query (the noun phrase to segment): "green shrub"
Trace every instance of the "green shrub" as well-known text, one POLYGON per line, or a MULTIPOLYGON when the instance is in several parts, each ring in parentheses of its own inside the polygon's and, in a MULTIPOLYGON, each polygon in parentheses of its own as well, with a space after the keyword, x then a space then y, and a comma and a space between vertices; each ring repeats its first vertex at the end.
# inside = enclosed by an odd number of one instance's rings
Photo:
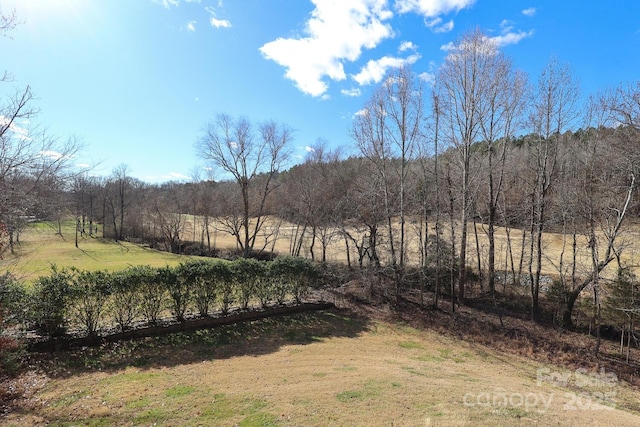
POLYGON ((71 292, 70 313, 73 319, 83 327, 86 334, 91 336, 96 334, 101 319, 106 311, 107 305, 111 291, 111 278, 108 273, 100 271, 91 272, 87 271, 78 271, 73 268, 71 278, 71 292))
POLYGON ((319 273, 310 260, 304 258, 291 256, 282 256, 275 259, 270 266, 270 277, 274 287, 274 292, 277 302, 281 304, 285 301, 288 294, 292 295, 296 302, 300 303, 309 290, 315 283, 319 273))
POLYGON ((30 303, 32 311, 31 315, 37 329, 51 337, 63 336, 66 333, 68 324, 66 316, 68 311, 72 293, 71 282, 72 273, 66 269, 58 271, 57 266, 53 265, 51 275, 39 277, 34 283, 34 291, 31 297, 30 303))
POLYGON ((131 329, 133 323, 141 311, 141 298, 140 281, 135 278, 136 272, 131 269, 113 273, 110 276, 112 288, 111 297, 110 311, 115 322, 121 330, 123 332, 131 329))
POLYGON ((164 286, 170 297, 170 302, 171 310, 176 319, 181 322, 185 320, 185 315, 192 298, 192 277, 187 266, 183 264, 175 269, 168 266, 158 269, 158 279, 164 286))
POLYGON ((8 328, 13 332, 25 321, 26 293, 22 284, 17 281, 12 275, 6 273, 0 277, 0 377, 3 373, 12 375, 18 371, 21 365, 21 361, 25 351, 24 344, 18 335, 4 335, 8 328))
POLYGON ((242 309, 247 310, 251 298, 257 295, 258 288, 266 275, 266 269, 263 262, 253 259, 241 258, 232 262, 231 271, 238 294, 238 298, 242 309))
POLYGON ((224 261, 216 261, 211 263, 207 270, 207 280, 210 280, 214 282, 218 300, 220 301, 222 314, 227 314, 231 305, 235 302, 234 287, 232 272, 229 263, 224 261))
POLYGON ((134 266, 129 271, 129 279, 135 288, 140 290, 140 310, 146 322, 151 325, 157 325, 159 317, 166 304, 167 299, 166 294, 166 288, 163 282, 158 276, 158 270, 148 266, 134 266))
POLYGON ((0 276, 0 313, 3 317, 3 321, 0 324, 0 334, 6 325, 17 325, 24 324, 27 319, 27 300, 28 296, 22 283, 18 282, 10 273, 6 273, 0 276))

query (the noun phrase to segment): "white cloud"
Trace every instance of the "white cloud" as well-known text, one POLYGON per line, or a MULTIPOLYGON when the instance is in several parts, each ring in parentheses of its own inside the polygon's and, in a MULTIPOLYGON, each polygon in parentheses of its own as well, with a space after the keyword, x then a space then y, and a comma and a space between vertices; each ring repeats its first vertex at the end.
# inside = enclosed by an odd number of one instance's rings
POLYGON ((512 32, 513 31, 503 33, 502 35, 488 38, 493 41, 498 48, 504 47, 505 46, 519 43, 522 40, 533 36, 534 32, 535 31, 531 30, 527 32, 522 31, 512 32))
POLYGON ((179 1, 177 0, 153 0, 154 3, 160 4, 166 8, 166 9, 170 9, 171 6, 179 6, 179 1))
POLYGON ((45 151, 40 151, 39 154, 43 157, 45 157, 54 160, 58 160, 64 157, 61 153, 51 150, 47 150, 45 151))
POLYGON ((25 125, 24 127, 18 125, 13 121, 9 118, 3 115, 0 115, 0 128, 3 128, 3 132, 8 126, 8 130, 12 132, 19 140, 26 141, 30 141, 31 139, 29 136, 29 130, 27 127, 29 123, 28 119, 21 122, 25 125))
POLYGON ((362 85, 377 83, 383 79, 388 69, 395 68, 399 68, 407 64, 413 64, 421 57, 418 53, 405 58, 401 58, 385 56, 377 60, 369 60, 367 63, 358 74, 352 76, 355 81, 362 85))
POLYGON ((164 179, 181 180, 191 180, 191 177, 188 176, 180 173, 175 172, 171 172, 163 178, 166 178, 164 179))
POLYGON ((364 116, 368 115, 369 111, 366 109, 362 109, 357 111, 354 113, 354 116, 364 116))
POLYGON ((358 88, 353 88, 351 89, 342 89, 341 92, 342 95, 350 97, 357 97, 361 96, 361 90, 358 88))
POLYGON ((443 18, 437 17, 430 19, 425 17, 424 23, 426 27, 430 29, 434 33, 443 33, 450 32, 454 27, 454 21, 450 20, 443 24, 443 18))
POLYGON ((401 14, 412 12, 417 13, 426 17, 436 17, 439 15, 455 11, 456 12, 471 6, 475 3, 475 0, 396 0, 395 5, 397 10, 401 14))
POLYGON ((196 21, 194 20, 187 22, 187 30, 191 32, 195 32, 196 31, 195 24, 196 26, 196 21))
MULTIPOLYGON (((534 35, 534 30, 527 31, 527 32, 519 30, 521 31, 514 32, 512 27, 508 27, 503 30, 502 35, 491 37, 486 37, 487 42, 491 42, 496 48, 501 48, 510 45, 519 43, 523 39, 531 37, 534 35)), ((459 47, 454 43, 449 41, 449 43, 442 45, 440 49, 447 52, 453 52, 459 47)))
POLYGON ((502 31, 511 31, 513 28, 513 22, 509 20, 505 19, 500 23, 500 29, 501 27, 502 31))
MULTIPOLYGON (((229 20, 219 19, 217 18, 217 14, 215 9, 210 6, 208 6, 204 9, 211 15, 210 19, 210 23, 212 27, 219 28, 231 28, 232 26, 231 22, 229 20)), ((219 7, 221 7, 223 3, 219 2, 219 7)))
POLYGON ((210 22, 211 25, 216 28, 231 28, 232 26, 230 21, 226 20, 221 20, 214 18, 216 17, 211 17, 210 22))
POLYGON ((430 85, 433 85, 435 82, 435 75, 431 73, 427 72, 424 72, 418 75, 418 76, 421 80, 430 85))
POLYGON ((331 97, 330 95, 325 93, 326 94, 321 95, 320 98, 323 101, 327 101, 332 98, 331 97))
MULTIPOLYGON (((163 6, 167 9, 169 9, 173 6, 178 7, 182 1, 178 0, 151 0, 155 3, 159 4, 163 6)), ((201 3, 201 0, 184 0, 185 3, 201 3)))
POLYGON ((522 14, 529 17, 532 17, 536 15, 537 9, 533 7, 532 7, 522 10, 522 14))
POLYGON ((307 152, 312 153, 314 153, 316 151, 313 147, 307 146, 304 147, 304 148, 307 152))
POLYGON ((326 78, 337 81, 345 80, 344 62, 356 61, 360 56, 363 49, 371 49, 377 46, 381 41, 394 35, 392 28, 387 22, 394 14, 388 9, 386 0, 353 0, 348 2, 337 0, 312 0, 315 7, 305 25, 303 37, 293 38, 279 38, 262 46, 260 51, 264 57, 277 63, 286 69, 285 77, 293 81, 299 90, 315 97, 324 94, 328 88, 326 78))
POLYGON ((442 50, 448 52, 454 50, 456 46, 454 42, 450 42, 440 46, 440 50, 442 50))
POLYGON ((399 51, 402 52, 407 51, 405 50, 410 50, 414 51, 417 50, 417 46, 413 43, 410 41, 403 41, 399 47, 399 51))

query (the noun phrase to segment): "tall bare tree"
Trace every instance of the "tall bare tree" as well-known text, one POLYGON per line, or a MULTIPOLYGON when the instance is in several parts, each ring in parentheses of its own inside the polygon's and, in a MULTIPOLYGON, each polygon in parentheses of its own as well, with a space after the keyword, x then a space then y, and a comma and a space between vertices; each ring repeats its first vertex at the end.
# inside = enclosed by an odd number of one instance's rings
MULTIPOLYGON (((9 88, 0 92, 0 222, 6 230, 9 237, 9 246, 12 250, 13 239, 24 224, 24 219, 46 211, 46 203, 38 199, 38 195, 46 194, 53 196, 55 192, 44 192, 45 188, 68 178, 72 172, 70 161, 79 150, 81 146, 76 139, 60 140, 34 125, 32 120, 38 111, 33 105, 34 95, 30 87, 21 88, 11 87, 13 77, 9 71, 4 71, 0 76, 0 89, 9 88)), ((0 13, 0 36, 7 36, 18 22, 14 11, 7 14, 0 13)))
POLYGON ((264 225, 267 199, 276 186, 276 176, 289 159, 288 145, 292 139, 292 128, 271 121, 255 126, 246 118, 234 119, 226 114, 221 114, 210 123, 206 132, 197 145, 200 155, 221 170, 223 178, 227 176, 235 181, 241 197, 241 216, 239 225, 241 232, 234 234, 245 258, 253 252, 257 237, 264 225))
POLYGON ((558 146, 563 132, 573 125, 579 114, 578 108, 579 92, 578 86, 568 65, 560 63, 556 57, 551 59, 539 77, 537 84, 534 89, 531 104, 530 124, 536 136, 534 147, 534 156, 535 178, 532 194, 531 217, 530 227, 531 237, 529 264, 529 275, 531 295, 531 315, 533 319, 537 319, 539 306, 540 279, 542 270, 543 246, 543 236, 547 223, 547 210, 549 202, 550 194, 558 164, 558 146))
POLYGON ((403 67, 388 75, 382 84, 375 92, 363 111, 353 122, 352 135, 362 155, 374 164, 384 199, 386 213, 388 242, 390 248, 391 264, 395 274, 396 296, 399 295, 400 286, 405 265, 406 249, 407 183, 410 161, 414 158, 419 141, 424 135, 423 89, 421 79, 407 67, 403 67), (396 217, 400 220, 398 236, 394 230, 396 217))
POLYGON ((467 252, 467 230, 472 208, 472 168, 473 146, 478 140, 483 129, 489 129, 485 122, 490 121, 492 102, 500 92, 499 80, 498 76, 506 69, 504 57, 499 53, 496 45, 481 30, 477 29, 464 35, 450 50, 436 77, 436 93, 438 97, 441 116, 443 138, 456 150, 459 173, 460 238, 459 253, 460 266, 457 281, 459 301, 464 303, 465 295, 467 252))
POLYGON ((107 228, 111 230, 111 236, 117 241, 124 240, 125 236, 125 222, 129 206, 133 203, 134 199, 132 192, 135 183, 133 178, 129 174, 129 166, 122 164, 113 169, 111 177, 106 181, 104 189, 103 212, 103 233, 108 235, 107 228))
POLYGON ((495 255, 496 251, 495 230, 499 205, 502 195, 508 149, 516 132, 520 129, 526 99, 527 81, 525 74, 515 70, 507 58, 500 57, 495 60, 493 72, 489 76, 486 99, 482 101, 486 103, 485 116, 480 122, 482 140, 487 148, 486 152, 487 166, 486 170, 487 186, 486 206, 488 215, 487 221, 488 250, 487 275, 489 291, 493 296, 495 291, 495 255))

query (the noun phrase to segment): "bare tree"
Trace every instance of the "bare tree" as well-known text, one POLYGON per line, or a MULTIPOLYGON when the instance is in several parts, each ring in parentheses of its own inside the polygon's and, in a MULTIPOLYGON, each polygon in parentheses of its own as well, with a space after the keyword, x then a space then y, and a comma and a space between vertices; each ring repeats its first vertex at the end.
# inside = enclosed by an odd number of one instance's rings
MULTIPOLYGON (((576 186, 577 196, 576 201, 581 230, 586 230, 590 262, 583 273, 582 278, 578 279, 576 272, 576 232, 573 238, 573 264, 569 279, 563 279, 563 297, 565 305, 562 319, 564 327, 572 327, 572 315, 575 303, 582 292, 589 286, 593 286, 597 331, 599 338, 601 272, 615 259, 619 261, 626 244, 621 240, 624 233, 624 222, 629 213, 631 202, 638 186, 638 174, 640 170, 640 158, 637 153, 640 140, 640 86, 625 85, 612 92, 606 92, 596 97, 591 97, 586 113, 586 130, 577 135, 580 139, 577 143, 580 157, 576 163, 580 169, 581 175, 576 186)), ((559 270, 563 275, 562 261, 559 270)), ((599 350, 599 340, 595 352, 599 350)))
POLYGON ((459 260, 460 264, 457 282, 458 288, 458 299, 464 303, 465 292, 467 253, 467 229, 472 207, 472 170, 473 144, 477 142, 482 130, 489 128, 484 124, 491 116, 492 102, 500 92, 500 87, 495 85, 501 79, 497 77, 505 68, 505 61, 498 51, 496 45, 483 33, 477 29, 464 35, 450 50, 436 78, 436 93, 438 97, 441 117, 443 136, 456 151, 459 173, 460 239, 459 260))
POLYGON ((8 13, 4 14, 0 12, 0 35, 8 37, 8 33, 16 27, 17 23, 17 16, 15 10, 12 10, 8 13))
POLYGON ((409 68, 404 67, 387 76, 365 107, 363 114, 356 117, 352 129, 352 135, 362 155, 375 165, 375 169, 383 196, 386 213, 388 242, 390 250, 391 262, 395 277, 396 291, 398 297, 405 265, 406 245, 407 188, 410 161, 414 158, 419 141, 424 136, 423 123, 423 90, 421 81, 409 68), (394 222, 398 218, 400 222, 398 236, 394 230, 394 222))
POLYGON ((543 245, 543 233, 547 224, 547 211, 550 195, 558 160, 558 146, 562 133, 573 124, 578 116, 578 107, 579 89, 568 66, 559 62, 556 58, 552 58, 541 74, 534 90, 531 103, 532 107, 530 123, 536 136, 534 151, 535 181, 533 187, 530 229, 531 233, 529 265, 529 275, 531 295, 531 315, 533 319, 537 319, 539 304, 540 279, 542 269, 543 245))
POLYGON ((488 215, 486 231, 489 243, 488 253, 487 274, 489 293, 495 295, 495 254, 496 250, 495 233, 499 203, 501 199, 504 182, 506 160, 509 146, 521 122, 521 116, 525 105, 526 77, 520 72, 514 70, 509 60, 500 57, 495 63, 495 67, 488 83, 486 102, 486 115, 481 122, 481 134, 487 149, 486 155, 487 161, 486 175, 487 179, 487 192, 486 203, 488 215))
POLYGON ((239 225, 242 232, 234 234, 245 258, 254 250, 256 239, 264 224, 267 198, 275 188, 277 174, 289 159, 288 145, 292 138, 292 131, 287 125, 280 125, 272 121, 261 124, 257 128, 246 118, 234 119, 227 115, 221 113, 208 127, 206 133, 199 142, 197 147, 201 156, 220 169, 223 175, 228 175, 236 182, 241 198, 241 216, 239 225))
POLYGON ((327 148, 327 142, 320 138, 313 146, 309 147, 304 163, 293 167, 285 175, 284 181, 275 197, 280 201, 280 216, 296 224, 291 229, 290 254, 299 256, 305 242, 312 260, 316 259, 316 243, 320 243, 322 252, 320 258, 324 264, 326 261, 328 245, 336 237, 335 224, 336 217, 335 212, 344 196, 341 191, 342 186, 337 177, 335 166, 340 160, 340 150, 331 150, 327 148))
POLYGON ((640 80, 634 84, 630 83, 619 86, 615 91, 613 96, 606 97, 604 100, 607 104, 614 118, 617 123, 635 128, 636 130, 640 130, 640 80))
POLYGON ((174 183, 167 183, 156 189, 153 196, 149 202, 147 207, 149 219, 154 225, 154 229, 159 232, 159 236, 164 243, 165 249, 173 253, 181 253, 183 235, 185 230, 186 216, 184 213, 184 207, 179 204, 180 187, 174 183))
MULTIPOLYGON (((13 250, 14 238, 25 223, 25 219, 46 212, 47 206, 39 196, 47 195, 51 196, 58 195, 53 191, 43 191, 69 178, 72 172, 70 161, 81 147, 77 140, 73 138, 63 141, 32 124, 32 119, 38 111, 33 105, 34 96, 29 86, 23 89, 11 88, 6 96, 0 96, 0 222, 10 238, 7 246, 13 250)), ((0 13, 0 35, 7 36, 17 23, 15 12, 7 14, 0 13)), ((10 85, 13 76, 5 70, 0 77, 0 85, 10 85)))
POLYGON ((138 235, 142 237, 144 220, 142 209, 144 202, 140 191, 145 187, 144 183, 130 176, 130 171, 128 165, 122 164, 113 169, 112 174, 104 183, 103 196, 103 237, 112 236, 116 241, 125 240, 131 236, 138 235))

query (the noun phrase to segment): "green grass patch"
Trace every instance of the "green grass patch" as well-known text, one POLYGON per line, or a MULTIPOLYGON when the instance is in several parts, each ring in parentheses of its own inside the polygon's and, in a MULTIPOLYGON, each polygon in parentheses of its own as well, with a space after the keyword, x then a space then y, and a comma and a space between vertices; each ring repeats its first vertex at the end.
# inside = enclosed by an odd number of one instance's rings
POLYGON ((240 416, 244 417, 240 425, 254 426, 255 425, 269 425, 271 415, 262 410, 269 406, 266 400, 249 397, 230 397, 223 393, 218 393, 213 396, 213 403, 209 406, 203 409, 200 420, 209 421, 214 424, 240 416), (266 424, 257 423, 262 419, 266 420, 266 424), (248 424, 241 424, 245 422, 248 424))
POLYGON ((51 266, 55 265, 60 268, 73 266, 81 270, 92 271, 99 270, 116 271, 123 270, 132 265, 148 265, 154 267, 162 267, 168 265, 176 265, 190 257, 181 256, 126 242, 115 242, 111 240, 101 238, 101 231, 94 237, 83 236, 79 238, 78 248, 75 247, 75 221, 67 221, 62 223, 62 233, 57 235, 58 227, 57 223, 32 223, 22 233, 14 255, 7 254, 4 260, 0 260, 0 267, 10 271, 22 279, 25 283, 30 284, 38 277, 48 275, 51 270, 51 266))
POLYGON ((177 385, 166 390, 165 395, 168 397, 172 398, 176 398, 186 396, 194 392, 196 388, 189 386, 177 385))
POLYGON ((56 408, 67 407, 77 402, 83 398, 89 395, 89 393, 83 390, 80 390, 67 394, 63 396, 59 399, 51 403, 51 406, 56 408))
POLYGON ((130 401, 126 403, 126 407, 130 409, 137 409, 144 408, 148 407, 151 403, 151 399, 150 398, 145 396, 139 399, 132 401, 130 401))
POLYGON ((470 354, 466 352, 459 354, 455 354, 453 349, 449 348, 445 348, 440 350, 440 356, 442 359, 446 359, 454 361, 456 363, 462 363, 466 361, 466 359, 470 354), (468 355, 465 357, 465 354, 468 355))
POLYGON ((439 356, 431 354, 425 354, 414 358, 419 361, 426 362, 439 363, 445 360, 445 359, 439 356))
POLYGON ((426 377, 427 375, 423 372, 422 372, 415 368, 410 366, 403 366, 402 369, 414 375, 422 376, 426 377))
POLYGON ((248 416, 242 420, 239 424, 240 427, 274 427, 279 425, 278 418, 274 415, 269 413, 263 412, 258 412, 248 416))
POLYGON ((107 386, 111 386, 119 384, 124 384, 132 382, 148 382, 162 377, 160 373, 144 372, 128 372, 116 375, 105 378, 100 381, 103 385, 107 386))
POLYGON ((241 409, 240 413, 244 415, 249 415, 254 413, 260 410, 265 408, 267 406, 267 402, 262 399, 248 398, 240 400, 239 405, 241 409))
POLYGON ((344 403, 349 402, 355 400, 362 400, 366 397, 365 396, 364 392, 361 390, 349 390, 337 394, 336 397, 339 401, 344 403))
POLYGON ((381 394, 383 386, 381 382, 373 380, 368 380, 363 386, 362 388, 355 390, 349 390, 341 392, 336 395, 337 400, 343 403, 346 403, 356 401, 362 401, 377 397, 381 394))
POLYGON ((420 343, 413 341, 404 341, 399 343, 399 346, 405 349, 423 349, 423 347, 420 343))
POLYGON ((220 393, 214 395, 213 404, 207 408, 202 411, 202 417, 204 420, 215 421, 219 421, 226 420, 233 417, 235 413, 235 409, 233 404, 228 400, 225 394, 220 393))
POLYGON ((144 411, 139 415, 134 418, 134 420, 136 423, 148 425, 155 425, 163 422, 169 419, 170 417, 168 412, 162 409, 158 408, 154 408, 144 411))

